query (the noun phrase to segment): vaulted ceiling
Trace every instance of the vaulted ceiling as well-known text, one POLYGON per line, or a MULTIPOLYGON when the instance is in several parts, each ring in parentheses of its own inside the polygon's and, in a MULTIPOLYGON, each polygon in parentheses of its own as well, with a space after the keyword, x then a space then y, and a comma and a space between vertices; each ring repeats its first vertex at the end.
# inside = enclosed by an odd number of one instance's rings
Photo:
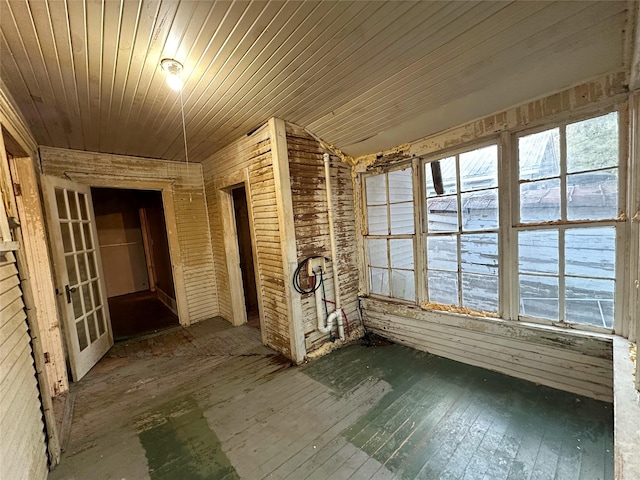
POLYGON ((397 1, 257 1, 251 2, 142 0, 2 0, 0 7, 0 77, 40 145, 178 160, 184 160, 179 94, 167 87, 159 60, 171 56, 184 64, 183 99, 190 159, 199 161, 274 116, 298 123, 351 155, 375 152, 477 118, 601 74, 630 69, 636 3, 629 1, 516 1, 419 2, 397 1))

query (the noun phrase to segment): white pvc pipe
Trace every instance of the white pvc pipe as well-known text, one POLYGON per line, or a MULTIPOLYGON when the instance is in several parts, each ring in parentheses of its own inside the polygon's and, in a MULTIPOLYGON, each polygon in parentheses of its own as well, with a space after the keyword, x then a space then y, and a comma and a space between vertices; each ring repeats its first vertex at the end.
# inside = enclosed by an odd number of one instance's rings
POLYGON ((324 334, 330 333, 334 323, 329 321, 330 316, 327 320, 326 327, 325 325, 323 304, 322 294, 318 288, 315 292, 315 299, 317 318, 317 327, 320 332, 324 334))
POLYGON ((335 299, 335 311, 331 314, 327 320, 327 325, 332 324, 334 317, 337 321, 339 338, 343 341, 345 337, 340 297, 340 290, 339 286, 337 254, 334 227, 334 209, 332 199, 332 195, 330 177, 330 155, 326 152, 323 156, 325 172, 325 176, 327 199, 329 230, 331 253, 331 258, 333 270, 333 279, 335 299))

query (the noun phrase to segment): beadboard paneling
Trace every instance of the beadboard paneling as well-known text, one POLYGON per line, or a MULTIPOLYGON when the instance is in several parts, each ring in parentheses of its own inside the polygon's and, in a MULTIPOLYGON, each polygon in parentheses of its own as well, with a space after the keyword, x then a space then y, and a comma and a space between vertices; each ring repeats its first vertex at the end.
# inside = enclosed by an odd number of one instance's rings
MULTIPOLYGON (((179 247, 179 261, 172 255, 173 268, 182 272, 188 318, 180 320, 184 324, 189 324, 215 316, 219 314, 216 283, 203 184, 201 165, 156 160, 42 147, 40 151, 41 160, 44 174, 67 178, 90 185, 145 189, 146 182, 152 183, 163 189, 171 189, 173 200, 173 205, 164 205, 165 215, 174 217, 179 247)), ((178 299, 180 296, 180 288, 176 285, 178 299)), ((166 227, 171 230, 171 221, 166 227)))
POLYGON ((612 340, 608 335, 565 333, 553 328, 530 327, 523 323, 470 317, 461 315, 424 311, 417 307, 412 307, 369 298, 361 298, 365 328, 399 343, 447 358, 499 372, 555 388, 606 401, 612 402, 613 368, 612 340))
POLYGON ((259 293, 262 335, 264 343, 290 358, 291 356, 289 316, 285 300, 284 266, 276 198, 276 186, 268 124, 265 124, 250 135, 244 136, 203 162, 203 168, 212 242, 219 288, 220 314, 230 321, 233 317, 229 276, 224 241, 222 214, 219 202, 219 190, 239 184, 244 184, 250 199, 250 212, 255 244, 255 262, 258 274, 256 281, 259 293))
POLYGON ((179 95, 168 87, 160 67, 161 58, 172 57, 183 63, 183 94, 187 133, 192 159, 200 161, 274 115, 304 126, 352 156, 374 152, 436 132, 618 68, 628 72, 635 25, 634 1, 550 1, 528 2, 472 1, 286 1, 198 2, 186 0, 60 1, 5 1, 0 2, 0 49, 3 53, 0 73, 40 145, 178 160, 184 156, 179 95))

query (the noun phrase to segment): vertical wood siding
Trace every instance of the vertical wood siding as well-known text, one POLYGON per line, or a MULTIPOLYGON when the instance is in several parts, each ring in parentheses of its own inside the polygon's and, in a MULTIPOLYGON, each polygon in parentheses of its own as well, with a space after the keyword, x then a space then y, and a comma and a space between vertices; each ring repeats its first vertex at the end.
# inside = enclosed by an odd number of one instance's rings
MULTIPOLYGON (((296 248, 299 262, 310 256, 318 256, 331 257, 325 175, 323 159, 324 151, 319 142, 301 128, 287 123, 287 140, 296 236, 296 248)), ((352 175, 350 166, 332 156, 330 168, 332 193, 335 210, 334 220, 337 246, 339 281, 341 301, 352 330, 360 326, 358 311, 358 273, 352 175)), ((315 301, 314 294, 302 296, 302 304, 305 340, 307 352, 313 351, 329 340, 328 334, 321 334, 317 328, 315 301)), ((325 278, 326 299, 334 302, 333 271, 331 262, 327 262, 327 274, 325 278)), ((329 303, 329 313, 334 307, 329 303)))
POLYGON ((41 407, 24 305, 14 253, 0 254, 0 477, 8 479, 45 479, 47 475, 47 459, 41 407))
POLYGON ((144 182, 153 182, 173 190, 173 200, 172 213, 176 220, 177 235, 180 248, 180 265, 175 265, 183 271, 189 324, 215 316, 219 314, 216 282, 201 167, 195 163, 188 166, 184 163, 84 152, 53 148, 42 147, 40 153, 44 174, 67 178, 71 178, 82 183, 94 184, 98 181, 118 187, 134 188, 137 181, 144 190, 144 182))
POLYGON ((250 211, 256 250, 256 263, 258 271, 257 285, 261 298, 261 321, 263 337, 267 345, 289 357, 291 356, 289 317, 284 301, 285 295, 284 272, 276 199, 276 191, 268 125, 264 125, 250 135, 244 137, 218 152, 203 162, 204 179, 211 230, 211 236, 216 268, 216 278, 218 279, 220 314, 228 320, 233 318, 229 280, 223 236, 222 215, 218 198, 220 189, 244 182, 248 178, 247 190, 250 200, 250 211))

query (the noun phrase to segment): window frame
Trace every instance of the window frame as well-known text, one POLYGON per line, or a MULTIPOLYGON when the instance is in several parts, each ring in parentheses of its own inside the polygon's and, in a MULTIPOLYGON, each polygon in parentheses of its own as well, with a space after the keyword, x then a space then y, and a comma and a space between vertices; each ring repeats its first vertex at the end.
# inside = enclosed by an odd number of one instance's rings
POLYGON ((457 254, 458 264, 458 299, 460 304, 457 308, 469 308, 462 305, 462 293, 461 252, 459 238, 465 233, 496 233, 498 243, 498 264, 497 268, 498 294, 498 307, 495 313, 501 317, 503 309, 502 270, 504 261, 499 261, 503 258, 502 249, 503 241, 501 231, 503 208, 501 198, 503 194, 504 184, 501 174, 501 168, 503 161, 502 145, 500 137, 494 135, 478 140, 464 143, 448 149, 444 149, 421 157, 419 161, 420 165, 419 173, 421 188, 419 201, 420 205, 420 231, 421 243, 419 251, 423 281, 419 304, 427 302, 444 306, 449 305, 438 302, 430 302, 428 291, 428 271, 427 240, 428 236, 455 235, 458 240, 457 254), (459 155, 495 145, 497 152, 497 187, 479 189, 474 191, 483 191, 495 188, 498 194, 498 206, 497 227, 492 229, 483 229, 465 232, 462 227, 462 209, 458 208, 458 227, 456 231, 430 234, 428 230, 427 184, 426 168, 428 164, 454 156, 456 157, 456 201, 460 207, 463 193, 461 189, 460 164, 459 155))
MULTIPOLYGON (((519 127, 506 129, 469 141, 461 142, 453 147, 434 150, 424 154, 412 155, 411 159, 359 173, 362 201, 362 230, 363 240, 361 252, 364 266, 362 290, 366 296, 396 303, 421 305, 428 300, 427 263, 427 206, 425 168, 428 163, 491 145, 497 145, 498 151, 498 310, 497 321, 518 321, 532 325, 546 325, 579 331, 604 333, 621 332, 627 309, 635 307, 629 304, 630 289, 633 288, 630 270, 638 265, 628 265, 633 244, 629 239, 634 226, 628 216, 635 213, 633 189, 640 188, 640 178, 630 178, 629 173, 635 172, 631 165, 629 102, 625 99, 604 102, 596 106, 555 115, 519 127), (590 220, 562 220, 551 222, 520 222, 520 194, 518 138, 558 127, 566 133, 566 126, 617 111, 618 119, 618 214, 615 219, 590 220), (527 230, 585 228, 607 226, 615 227, 615 268, 614 319, 612 328, 520 315, 518 232, 527 230), (414 208, 414 235, 368 235, 366 177, 412 167, 414 208), (413 239, 414 257, 415 302, 370 292, 370 277, 367 238, 409 238, 413 239)), ((566 136, 561 135, 561 197, 563 216, 566 211, 566 136)), ((437 308, 421 307, 428 312, 439 312, 437 308)), ((564 262, 564 245, 558 247, 563 249, 559 262, 564 262)), ((477 318, 476 313, 460 312, 477 318)), ((461 181, 458 171, 457 185, 461 181)), ((462 234, 459 227, 456 236, 462 234)))
POLYGON ((628 192, 629 182, 627 173, 629 168, 628 141, 628 103, 615 103, 597 109, 593 109, 547 121, 533 127, 514 130, 510 135, 512 167, 508 184, 510 189, 511 221, 508 230, 513 253, 509 266, 513 280, 512 285, 511 319, 534 324, 549 325, 589 332, 608 333, 619 331, 622 319, 622 312, 625 308, 624 293, 626 288, 625 259, 628 243, 625 239, 628 231, 628 192), (603 116, 617 111, 618 119, 618 215, 614 218, 590 220, 570 220, 566 219, 567 207, 567 164, 566 129, 568 125, 603 116), (564 321, 564 309, 566 302, 566 284, 564 231, 579 228, 615 227, 615 233, 614 317, 612 328, 564 321), (558 127, 560 134, 560 161, 558 178, 560 182, 560 219, 552 221, 520 222, 520 189, 518 141, 521 137, 550 130, 558 127), (518 259, 519 259, 518 232, 523 231, 557 230, 559 234, 558 259, 558 282, 559 296, 558 300, 559 320, 554 320, 520 314, 519 304, 520 294, 518 259))
MULTIPOLYGON (((417 213, 416 206, 416 185, 415 162, 407 161, 376 172, 366 172, 361 175, 361 182, 363 222, 362 226, 363 246, 363 257, 365 270, 364 274, 365 292, 368 297, 398 302, 410 305, 417 305, 419 297, 417 275, 418 268, 416 254, 416 244, 417 230, 416 219, 417 213), (385 235, 377 234, 369 234, 369 226, 367 192, 366 183, 367 178, 374 177, 380 175, 385 175, 387 223, 389 228, 391 224, 390 201, 388 176, 391 172, 409 169, 412 177, 414 230, 413 234, 395 234, 389 233, 385 235), (387 247, 387 256, 389 279, 389 296, 371 292, 371 284, 370 263, 368 243, 370 239, 377 240, 412 240, 413 258, 414 300, 410 300, 393 296, 392 267, 389 247, 387 247)), ((395 270, 411 271, 409 269, 397 268, 395 270)), ((410 202, 397 202, 401 204, 410 202)))

